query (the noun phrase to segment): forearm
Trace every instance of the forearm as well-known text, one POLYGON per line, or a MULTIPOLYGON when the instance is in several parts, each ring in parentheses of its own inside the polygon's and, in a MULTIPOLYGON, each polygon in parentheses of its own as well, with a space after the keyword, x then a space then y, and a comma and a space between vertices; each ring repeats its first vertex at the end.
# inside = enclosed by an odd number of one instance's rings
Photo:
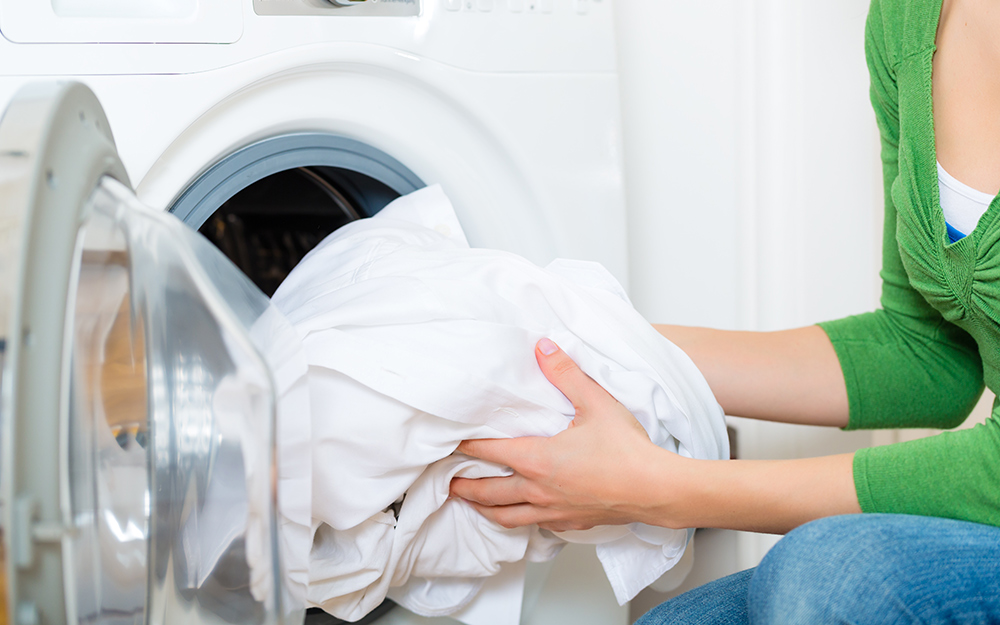
POLYGON ((704 375, 726 414, 782 422, 843 427, 848 424, 848 401, 845 383, 837 356, 825 332, 817 326, 774 332, 729 331, 682 326, 656 325, 658 331, 688 354, 704 375))
POLYGON ((644 522, 672 527, 708 527, 772 533, 785 533, 806 522, 826 516, 861 512, 855 491, 852 468, 853 454, 804 459, 771 461, 710 461, 681 458, 661 452, 657 461, 649 463, 635 483, 642 483, 641 517, 644 522))

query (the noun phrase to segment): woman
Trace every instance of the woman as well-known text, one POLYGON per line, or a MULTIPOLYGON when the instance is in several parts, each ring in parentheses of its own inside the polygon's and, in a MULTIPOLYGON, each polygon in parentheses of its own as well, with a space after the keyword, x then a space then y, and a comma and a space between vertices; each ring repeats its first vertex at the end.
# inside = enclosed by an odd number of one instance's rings
MULTIPOLYGON (((787 534, 757 567, 698 588, 652 610, 639 623, 793 623, 1000 622, 1000 420, 996 413, 985 425, 915 441, 830 457, 781 461, 699 461, 679 457, 654 447, 626 410, 582 373, 552 341, 541 340, 535 352, 542 371, 577 407, 576 426, 551 439, 466 441, 460 451, 513 467, 511 478, 454 481, 453 493, 472 502, 483 514, 506 526, 533 524, 555 530, 638 521, 672 527, 717 527, 787 534)), ((995 197, 1000 187, 1000 24, 1000 2, 990 0, 873 0, 866 29, 866 50, 871 78, 871 97, 881 136, 885 194, 882 309, 874 312, 806 328, 772 333, 733 332, 666 326, 657 329, 692 356, 728 414, 786 422, 854 428, 957 426, 969 414, 985 385, 1000 392, 1000 213, 995 197)))

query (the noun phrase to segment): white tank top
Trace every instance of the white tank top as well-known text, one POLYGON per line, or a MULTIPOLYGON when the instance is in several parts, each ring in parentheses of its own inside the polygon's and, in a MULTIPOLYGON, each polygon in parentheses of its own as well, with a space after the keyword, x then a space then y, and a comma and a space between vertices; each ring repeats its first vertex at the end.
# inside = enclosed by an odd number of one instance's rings
POLYGON ((954 242, 964 237, 973 231, 979 220, 986 211, 994 198, 992 195, 975 189, 959 181, 945 171, 941 164, 937 163, 940 202, 944 215, 950 240, 954 242))

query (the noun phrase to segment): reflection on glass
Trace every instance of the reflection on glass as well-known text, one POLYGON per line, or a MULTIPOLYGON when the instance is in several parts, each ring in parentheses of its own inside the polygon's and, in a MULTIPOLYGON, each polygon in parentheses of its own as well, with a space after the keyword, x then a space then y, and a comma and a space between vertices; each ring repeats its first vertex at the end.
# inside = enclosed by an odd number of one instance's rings
POLYGON ((73 390, 72 416, 69 425, 71 499, 78 532, 76 543, 77 610, 80 622, 142 624, 145 614, 148 516, 146 503, 149 499, 145 452, 135 441, 147 433, 146 357, 142 319, 132 315, 128 260, 123 238, 98 216, 85 231, 74 317, 73 390))
POLYGON ((245 331, 270 304, 258 291, 224 299, 206 269, 197 246, 211 246, 170 217, 140 206, 125 188, 108 179, 94 193, 81 241, 73 332, 72 395, 69 429, 70 496, 77 531, 69 560, 76 582, 76 622, 122 625, 148 623, 260 624, 277 622, 281 610, 276 555, 273 465, 274 390, 270 372, 245 331))

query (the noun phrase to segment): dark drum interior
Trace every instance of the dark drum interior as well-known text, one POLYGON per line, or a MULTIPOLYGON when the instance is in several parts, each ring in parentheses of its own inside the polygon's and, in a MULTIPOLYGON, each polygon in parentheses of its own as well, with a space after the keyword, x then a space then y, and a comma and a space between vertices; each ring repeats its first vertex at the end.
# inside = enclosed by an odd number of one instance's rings
POLYGON ((350 221, 372 215, 400 195, 386 185, 364 174, 334 167, 314 166, 284 170, 261 179, 238 192, 220 206, 198 230, 221 250, 268 296, 272 295, 284 279, 303 257, 328 235, 350 221))

